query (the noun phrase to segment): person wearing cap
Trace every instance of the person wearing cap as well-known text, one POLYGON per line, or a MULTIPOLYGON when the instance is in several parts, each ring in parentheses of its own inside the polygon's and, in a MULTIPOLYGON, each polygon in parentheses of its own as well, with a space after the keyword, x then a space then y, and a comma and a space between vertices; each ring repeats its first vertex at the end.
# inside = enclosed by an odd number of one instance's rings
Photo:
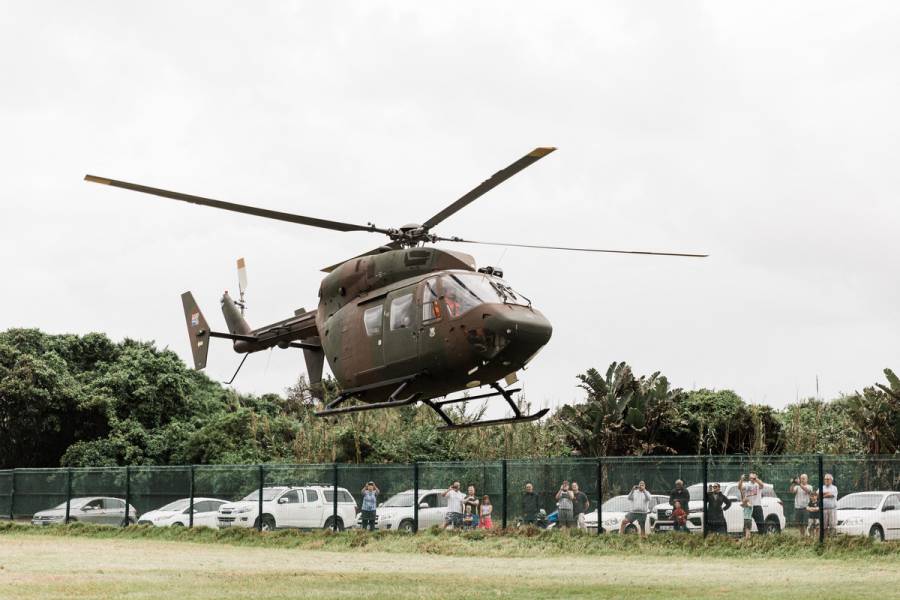
POLYGON ((380 491, 373 481, 369 481, 364 487, 361 492, 362 497, 361 508, 361 525, 363 530, 375 531, 377 499, 380 491))

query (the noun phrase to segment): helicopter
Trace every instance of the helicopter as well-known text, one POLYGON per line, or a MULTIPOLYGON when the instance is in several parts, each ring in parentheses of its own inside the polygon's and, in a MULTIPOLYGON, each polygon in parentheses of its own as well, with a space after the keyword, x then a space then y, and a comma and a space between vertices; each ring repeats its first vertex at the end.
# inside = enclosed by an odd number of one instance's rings
POLYGON ((231 339, 234 351, 244 355, 238 372, 249 354, 276 347, 300 349, 304 355, 311 392, 323 405, 314 413, 319 417, 421 404, 436 412, 448 430, 534 421, 546 415, 547 408, 525 415, 513 398, 518 372, 526 367, 551 338, 552 323, 506 280, 501 268, 486 266, 479 268, 471 254, 429 246, 436 243, 460 243, 569 251, 704 258, 704 254, 567 247, 481 241, 438 235, 431 230, 507 179, 555 151, 555 147, 538 147, 498 172, 425 221, 391 228, 341 222, 232 203, 86 174, 87 181, 219 209, 342 232, 367 232, 385 235, 390 241, 369 251, 322 269, 326 274, 319 287, 317 311, 296 310, 292 317, 255 329, 245 320, 246 264, 238 260, 239 297, 236 301, 226 291, 220 302, 228 332, 212 330, 190 291, 181 295, 195 370, 205 369, 211 338, 231 339), (504 398, 513 413, 511 417, 457 423, 445 409, 450 404, 497 397, 504 398), (324 404, 322 374, 325 360, 340 388, 336 396, 324 404), (478 388, 491 388, 483 393, 469 395, 478 388))

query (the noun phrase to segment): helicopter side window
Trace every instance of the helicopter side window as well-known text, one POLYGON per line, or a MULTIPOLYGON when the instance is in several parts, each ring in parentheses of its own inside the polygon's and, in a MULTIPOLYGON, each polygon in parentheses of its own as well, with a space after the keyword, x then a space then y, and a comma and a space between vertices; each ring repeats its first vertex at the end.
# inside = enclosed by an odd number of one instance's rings
POLYGON ((382 314, 383 306, 379 305, 368 309, 364 313, 364 322, 367 335, 372 336, 380 335, 382 328, 382 314))
POLYGON ((414 314, 413 309, 413 294, 409 293, 395 298, 391 301, 390 316, 390 330, 394 330, 412 327, 414 314))
POLYGON ((441 309, 438 301, 437 286, 437 278, 432 278, 424 282, 422 305, 422 319, 423 323, 440 319, 441 315, 441 309))

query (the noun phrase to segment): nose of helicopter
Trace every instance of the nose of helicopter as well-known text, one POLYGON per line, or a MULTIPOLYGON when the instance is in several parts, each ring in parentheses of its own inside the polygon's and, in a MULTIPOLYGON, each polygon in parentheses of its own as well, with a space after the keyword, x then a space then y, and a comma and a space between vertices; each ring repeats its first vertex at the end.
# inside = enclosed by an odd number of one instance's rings
POLYGON ((505 342, 497 357, 505 364, 509 364, 519 368, 523 366, 548 342, 552 334, 552 327, 549 321, 539 312, 530 308, 503 306, 492 314, 485 317, 483 325, 486 330, 494 334, 496 338, 505 342))

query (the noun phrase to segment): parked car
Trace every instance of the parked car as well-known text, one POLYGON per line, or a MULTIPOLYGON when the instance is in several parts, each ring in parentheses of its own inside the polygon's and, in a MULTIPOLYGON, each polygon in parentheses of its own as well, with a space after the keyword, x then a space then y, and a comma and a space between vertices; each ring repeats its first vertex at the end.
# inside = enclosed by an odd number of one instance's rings
MULTIPOLYGON (((414 511, 413 498, 414 490, 409 489, 392 496, 377 507, 375 529, 394 530, 412 532, 414 527, 414 511)), ((419 529, 423 530, 435 525, 443 524, 447 511, 447 499, 442 495, 447 489, 430 489, 426 490, 419 490, 419 529)), ((361 526, 361 513, 357 518, 357 526, 361 526)))
MULTIPOLYGON (((110 497, 80 497, 69 500, 69 522, 82 522, 98 524, 116 525, 120 526, 125 524, 125 512, 126 503, 122 499, 110 497)), ((32 524, 41 526, 55 524, 60 524, 65 521, 66 503, 64 502, 54 508, 38 512, 33 515, 32 524)), ((129 506, 128 524, 135 524, 139 515, 133 506, 129 506)))
POLYGON ((880 541, 894 539, 900 539, 900 493, 889 491, 875 491, 850 494, 839 499, 837 504, 836 525, 836 532, 848 535, 867 536, 880 541))
MULTIPOLYGON (((190 498, 177 500, 155 510, 149 511, 141 515, 138 524, 146 524, 160 527, 171 526, 187 526, 191 524, 190 505, 190 498)), ((217 528, 217 516, 219 507, 228 501, 211 498, 193 498, 193 526, 217 528)))
MULTIPOLYGON (((310 485, 308 486, 275 486, 263 488, 263 501, 262 514, 259 513, 259 490, 255 490, 239 501, 224 504, 219 507, 216 521, 219 528, 236 527, 260 527, 264 530, 273 530, 277 528, 330 529, 334 524, 333 506, 334 490, 332 486, 310 485)), ((357 505, 349 491, 344 488, 338 488, 338 503, 337 530, 356 526, 357 505)))
MULTIPOLYGON (((602 532, 618 533, 622 521, 627 513, 631 511, 632 502, 628 500, 627 495, 620 495, 608 499, 602 505, 602 516, 603 520, 602 527, 602 532)), ((657 506, 668 502, 668 496, 655 494, 651 496, 650 507, 646 525, 648 533, 652 531, 656 517, 655 510, 657 506)), ((585 524, 588 531, 596 533, 598 512, 595 510, 585 514, 585 524)), ((626 533, 638 533, 637 525, 631 524, 626 529, 626 533)))
MULTIPOLYGON (((761 504, 763 512, 765 525, 768 533, 776 533, 781 531, 785 525, 783 504, 770 484, 766 484, 762 491, 761 504)), ((727 530, 729 534, 743 534, 743 516, 740 504, 740 493, 736 482, 720 482, 719 484, 724 493, 731 501, 731 507, 725 511, 727 530)), ((702 531, 703 524, 702 519, 703 509, 702 494, 702 484, 696 484, 688 487, 690 498, 687 525, 688 531, 702 531)), ((671 517, 673 507, 667 502, 656 505, 655 532, 671 531, 674 527, 674 523, 671 517)), ((751 530, 756 531, 756 526, 754 522, 751 530)), ((713 485, 714 481, 708 484, 713 485)))

